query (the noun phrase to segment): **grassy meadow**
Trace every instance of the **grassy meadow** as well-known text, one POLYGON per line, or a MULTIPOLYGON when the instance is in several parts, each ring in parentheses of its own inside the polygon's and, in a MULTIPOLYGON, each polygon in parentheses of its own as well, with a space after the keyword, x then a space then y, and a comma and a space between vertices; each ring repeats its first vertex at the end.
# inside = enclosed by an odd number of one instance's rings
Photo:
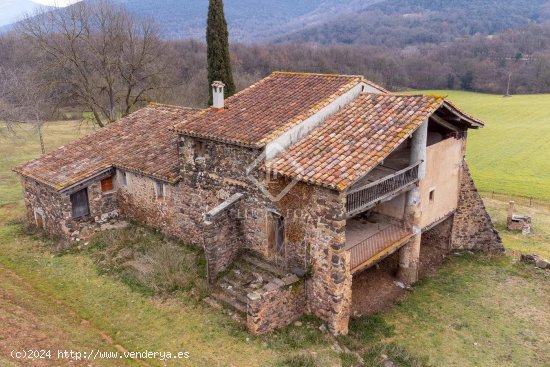
MULTIPOLYGON (((198 300, 197 291, 202 292, 200 274, 190 272, 197 255, 191 250, 146 229, 129 229, 124 232, 102 234, 96 242, 85 248, 59 252, 55 241, 28 230, 24 225, 22 196, 18 178, 10 171, 15 165, 41 154, 35 131, 22 127, 14 138, 0 124, 0 365, 15 366, 20 364, 9 357, 10 350, 32 346, 54 349, 118 351, 190 351, 191 357, 186 361, 94 360, 96 366, 144 365, 157 366, 344 366, 356 366, 359 355, 367 366, 384 366, 386 355, 400 367, 441 366, 550 366, 550 273, 518 262, 518 253, 533 252, 550 259, 550 202, 517 205, 519 211, 533 215, 534 233, 530 237, 504 231, 507 199, 485 195, 485 202, 505 242, 509 254, 496 257, 463 253, 450 256, 436 275, 420 282, 407 297, 386 313, 351 320, 349 336, 334 338, 318 330, 319 320, 304 318, 302 326, 293 326, 260 338, 251 337, 225 313, 209 307, 198 300), (120 259, 129 256, 124 247, 130 241, 133 249, 159 262, 186 268, 184 277, 169 269, 172 283, 158 284, 163 274, 151 273, 144 280, 120 265, 120 259), (179 246, 179 258, 157 258, 152 248, 172 249, 179 246), (186 284, 196 284, 191 291, 186 284)), ((487 128, 470 133, 467 156, 474 178, 482 190, 550 199, 549 137, 550 96, 516 96, 509 98, 460 92, 432 91, 447 95, 466 111, 486 120, 487 128)), ((46 125, 44 132, 47 151, 88 133, 89 129, 73 122, 53 122, 46 125)), ((59 361, 53 360, 39 365, 57 366, 59 361)), ((88 366, 89 360, 72 364, 88 366)))

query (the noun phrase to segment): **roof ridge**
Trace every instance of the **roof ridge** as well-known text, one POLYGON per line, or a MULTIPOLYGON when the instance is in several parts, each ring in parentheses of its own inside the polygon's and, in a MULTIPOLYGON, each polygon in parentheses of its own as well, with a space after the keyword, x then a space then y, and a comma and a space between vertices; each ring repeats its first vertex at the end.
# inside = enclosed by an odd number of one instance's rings
POLYGON ((150 101, 147 106, 154 106, 170 108, 178 109, 183 110, 188 110, 192 111, 194 110, 199 111, 203 109, 198 108, 183 106, 176 105, 164 103, 154 102, 156 101, 150 101))
POLYGON ((317 76, 336 77, 340 77, 359 78, 364 79, 363 75, 348 74, 326 73, 305 72, 283 71, 274 71, 270 74, 273 75, 302 75, 306 76, 311 75, 317 76))

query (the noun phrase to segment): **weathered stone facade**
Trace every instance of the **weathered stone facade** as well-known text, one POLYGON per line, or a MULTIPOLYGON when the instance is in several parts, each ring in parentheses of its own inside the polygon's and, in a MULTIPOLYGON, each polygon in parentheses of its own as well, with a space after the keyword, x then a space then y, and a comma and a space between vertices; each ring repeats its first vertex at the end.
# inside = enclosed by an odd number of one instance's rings
POLYGON ((250 332, 255 335, 264 334, 271 331, 288 325, 302 316, 304 312, 306 299, 304 281, 292 276, 282 280, 278 283, 270 283, 266 285, 266 289, 260 292, 256 292, 248 294, 247 311, 247 327, 250 332))
POLYGON ((37 224, 36 215, 42 215, 42 226, 45 231, 51 235, 64 237, 68 239, 72 237, 75 238, 83 231, 89 230, 96 223, 118 217, 119 213, 117 196, 115 191, 102 193, 100 181, 91 182, 87 189, 90 214, 87 217, 73 220, 72 215, 72 206, 69 194, 61 194, 49 187, 30 178, 22 177, 22 184, 24 193, 27 216, 29 223, 37 224))
POLYGON ((461 181, 458 207, 454 215, 453 228, 451 243, 453 249, 465 249, 492 252, 500 252, 504 251, 502 241, 486 209, 482 199, 473 181, 466 163, 464 161, 463 171, 461 181))
POLYGON ((207 263, 207 274, 209 282, 214 282, 217 278, 218 274, 226 270, 243 250, 242 231, 242 219, 238 217, 240 203, 226 212, 210 221, 205 222, 203 238, 204 238, 203 246, 207 263))
POLYGON ((204 226, 203 214, 211 207, 217 205, 218 200, 213 192, 207 190, 193 189, 180 183, 173 185, 165 183, 165 197, 157 198, 155 191, 156 179, 136 174, 127 174, 127 185, 118 189, 121 216, 130 219, 159 230, 167 235, 179 238, 190 244, 202 246, 204 226))
MULTIPOLYGON (((259 168, 261 161, 256 165, 256 160, 262 155, 259 150, 210 141, 201 141, 186 136, 181 143, 182 182, 178 186, 188 186, 194 190, 200 190, 201 194, 215 192, 218 204, 236 192, 246 193, 238 210, 239 222, 241 233, 241 249, 249 250, 287 270, 310 275, 306 283, 308 297, 303 312, 311 313, 328 322, 329 329, 336 333, 346 333, 351 303, 351 275, 349 269, 349 253, 342 250, 345 243, 345 220, 342 220, 345 209, 345 196, 333 190, 298 182, 279 200, 272 200, 292 182, 282 177, 276 178, 267 178, 259 168), (269 222, 272 212, 276 212, 285 218, 285 254, 282 259, 269 244, 269 222), (197 144, 201 144, 201 156, 197 156, 197 144), (259 187, 263 185, 265 192, 259 187)), ((214 227, 223 232, 235 233, 235 229, 220 229, 232 225, 230 221, 214 227)), ((218 272, 226 266, 224 265, 212 271, 218 272)), ((216 205, 212 203, 209 209, 216 205)))

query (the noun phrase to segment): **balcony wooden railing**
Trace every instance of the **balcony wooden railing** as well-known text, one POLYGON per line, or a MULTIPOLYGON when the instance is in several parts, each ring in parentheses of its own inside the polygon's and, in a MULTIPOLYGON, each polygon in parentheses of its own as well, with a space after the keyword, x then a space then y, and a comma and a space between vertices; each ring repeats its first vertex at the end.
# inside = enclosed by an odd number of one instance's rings
POLYGON ((385 257, 398 249, 411 238, 413 234, 411 230, 407 230, 401 225, 391 225, 387 227, 356 244, 346 249, 351 252, 350 267, 352 273, 356 272, 374 264, 385 257))
POLYGON ((349 217, 366 210, 372 207, 378 203, 391 197, 409 188, 418 181, 418 170, 421 162, 415 164, 375 181, 352 190, 348 192, 346 205, 347 213, 347 217, 349 217))

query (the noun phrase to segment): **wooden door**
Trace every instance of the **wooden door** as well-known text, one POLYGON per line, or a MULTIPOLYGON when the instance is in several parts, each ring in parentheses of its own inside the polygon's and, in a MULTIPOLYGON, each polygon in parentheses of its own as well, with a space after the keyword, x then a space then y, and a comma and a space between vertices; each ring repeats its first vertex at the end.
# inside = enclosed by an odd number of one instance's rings
POLYGON ((74 193, 70 196, 72 207, 72 215, 73 219, 85 217, 90 214, 89 210, 89 206, 87 188, 81 190, 74 193))

